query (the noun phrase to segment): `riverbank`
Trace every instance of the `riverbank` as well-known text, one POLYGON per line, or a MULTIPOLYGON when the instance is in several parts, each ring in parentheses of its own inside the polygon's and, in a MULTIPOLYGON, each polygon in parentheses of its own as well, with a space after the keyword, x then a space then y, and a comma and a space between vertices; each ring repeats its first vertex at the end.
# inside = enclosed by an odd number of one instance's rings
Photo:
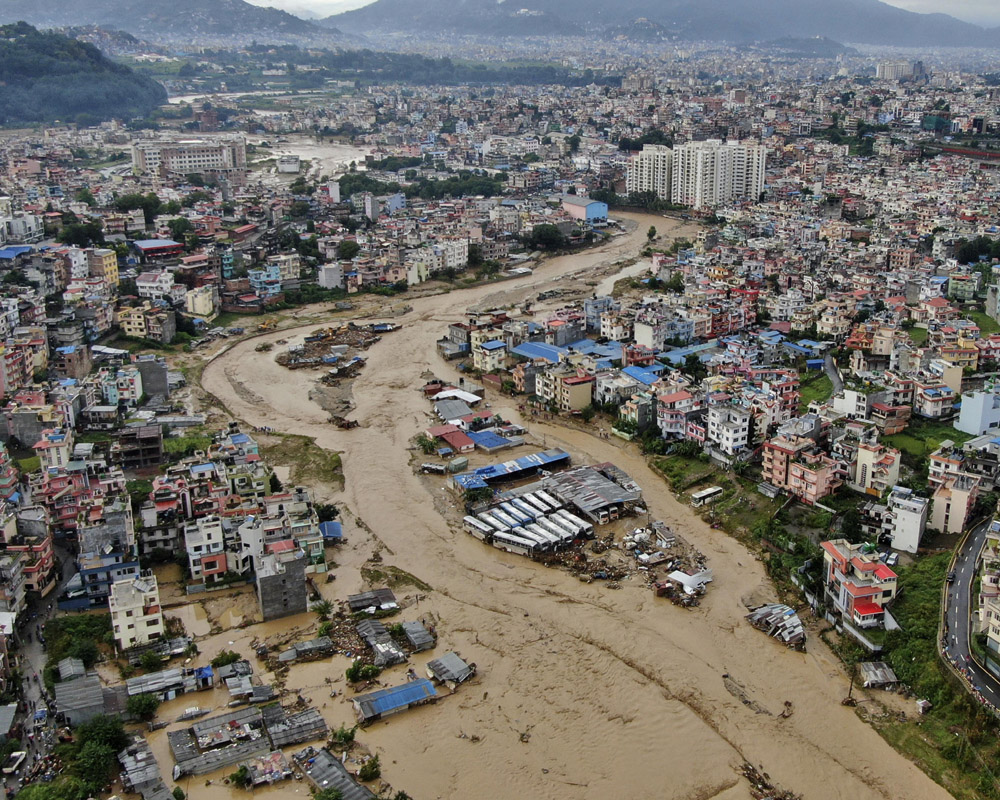
MULTIPOLYGON (((256 343, 286 338, 295 331, 279 331, 232 345, 204 368, 201 385, 244 421, 314 438, 318 446, 342 452, 345 477, 342 503, 365 522, 383 544, 383 563, 399 566, 434 588, 420 600, 420 613, 435 613, 441 643, 480 665, 478 681, 444 702, 366 729, 362 737, 382 758, 384 773, 393 785, 419 797, 475 797, 503 775, 496 797, 575 798, 610 794, 734 800, 750 796, 741 767, 747 761, 767 772, 779 787, 817 798, 944 798, 949 796, 841 703, 848 681, 835 656, 815 637, 805 654, 790 652, 744 623, 744 598, 773 599, 773 590, 759 561, 738 542, 709 527, 668 492, 634 447, 567 428, 527 421, 548 446, 564 446, 578 463, 613 460, 641 484, 652 515, 675 528, 707 556, 717 578, 699 609, 686 612, 627 582, 617 593, 487 547, 459 530, 448 529, 410 463, 410 438, 428 426, 428 406, 418 390, 426 374, 453 375, 435 353, 434 340, 467 307, 507 306, 545 289, 585 279, 595 268, 638 254, 650 224, 667 236, 689 236, 687 225, 655 215, 628 215, 636 230, 590 252, 550 259, 524 279, 447 294, 406 298, 414 310, 393 319, 405 328, 372 348, 364 371, 353 387, 355 430, 337 431, 308 396, 313 375, 279 368, 271 354, 254 351, 256 343), (738 683, 761 714, 728 691, 724 673, 738 683), (795 710, 790 718, 777 716, 788 700, 795 710), (252 400, 235 388, 251 380, 252 400)), ((325 667, 305 664, 295 678, 310 686, 321 682, 325 667)), ((518 420, 517 408, 507 401, 499 411, 507 419, 518 420)))

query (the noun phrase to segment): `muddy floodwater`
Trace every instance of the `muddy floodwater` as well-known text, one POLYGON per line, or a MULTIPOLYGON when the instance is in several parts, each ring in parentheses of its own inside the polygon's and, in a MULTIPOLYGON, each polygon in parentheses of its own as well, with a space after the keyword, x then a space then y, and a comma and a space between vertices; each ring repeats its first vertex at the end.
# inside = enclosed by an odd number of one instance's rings
MULTIPOLYGON (((412 311, 394 320, 405 326, 367 351, 368 363, 353 387, 355 430, 337 430, 308 395, 316 373, 285 370, 255 344, 291 338, 297 331, 282 331, 231 346, 205 367, 202 385, 247 423, 315 437, 317 444, 343 453, 345 484, 339 499, 381 541, 383 563, 400 567, 432 587, 430 592, 401 591, 411 604, 401 619, 432 615, 437 622, 438 648, 412 659, 419 670, 433 656, 453 648, 480 667, 476 679, 442 701, 370 726, 358 736, 382 761, 384 778, 416 798, 693 798, 735 800, 751 796, 740 769, 745 760, 765 771, 778 786, 812 799, 945 798, 949 795, 888 745, 850 709, 840 705, 849 683, 838 661, 818 638, 810 639, 807 653, 790 652, 745 623, 745 598, 775 599, 762 566, 741 544, 704 524, 672 495, 631 446, 527 419, 526 424, 550 446, 565 446, 577 462, 613 460, 640 483, 653 516, 674 527, 707 556, 716 578, 700 607, 689 611, 671 605, 635 582, 626 581, 618 592, 498 551, 449 526, 432 501, 431 492, 450 497, 412 472, 410 439, 429 425, 429 405, 419 392, 426 371, 453 378, 456 373, 436 355, 434 343, 468 306, 512 303, 546 288, 565 286, 578 274, 603 263, 637 255, 651 223, 662 233, 677 232, 681 224, 658 216, 627 215, 638 227, 596 251, 545 261, 534 274, 505 284, 412 299, 412 311), (787 700, 795 711, 788 718, 778 717, 787 700), (730 690, 734 682, 742 688, 743 701, 730 690)), ((352 719, 347 699, 329 697, 331 688, 343 688, 344 656, 291 668, 285 685, 308 695, 334 727, 352 719)), ((314 620, 294 618, 214 635, 201 644, 203 654, 227 646, 249 653, 250 640, 277 625, 312 635, 314 620)), ((365 556, 350 549, 340 556, 337 582, 322 587, 327 597, 342 597, 361 586, 353 562, 365 556)), ((239 795, 212 777, 188 780, 194 798, 230 798, 239 795)), ((264 793, 276 797, 307 796, 304 783, 286 783, 264 793)), ((162 731, 150 735, 166 775, 172 766, 162 731)), ((517 407, 504 407, 503 417, 518 420, 517 407)), ((202 698, 174 701, 178 712, 202 698)), ((385 681, 402 681, 399 666, 385 681)))

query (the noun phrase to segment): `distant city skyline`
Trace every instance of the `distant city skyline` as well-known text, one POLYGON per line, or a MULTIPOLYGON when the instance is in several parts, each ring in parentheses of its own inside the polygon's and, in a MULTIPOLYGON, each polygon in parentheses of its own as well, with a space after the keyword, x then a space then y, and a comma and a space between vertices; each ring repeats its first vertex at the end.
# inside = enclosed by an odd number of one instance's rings
MULTIPOLYGON (((891 5, 919 13, 943 13, 968 22, 985 26, 1000 26, 1000 5, 994 0, 933 0, 884 0, 891 5)), ((325 17, 370 4, 373 0, 247 0, 254 5, 279 8, 304 17, 325 17)))

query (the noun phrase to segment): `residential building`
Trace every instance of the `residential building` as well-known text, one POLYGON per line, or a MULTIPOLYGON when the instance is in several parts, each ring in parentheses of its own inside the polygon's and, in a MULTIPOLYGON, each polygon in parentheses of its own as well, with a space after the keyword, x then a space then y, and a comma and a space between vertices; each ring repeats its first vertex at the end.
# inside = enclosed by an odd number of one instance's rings
POLYGON ((225 548, 225 537, 221 518, 216 515, 209 515, 185 523, 183 529, 184 542, 187 554, 190 574, 192 579, 208 585, 221 581, 228 569, 225 548))
POLYGON ((728 403, 712 405, 708 410, 706 436, 706 442, 714 449, 729 457, 735 456, 746 450, 749 442, 751 419, 751 411, 728 403))
POLYGON ((953 477, 946 478, 942 485, 938 486, 934 492, 932 500, 931 527, 943 533, 958 534, 963 532, 971 516, 979 491, 980 478, 963 473, 953 477))
POLYGON ((824 553, 823 587, 825 595, 837 612, 853 624, 861 628, 881 626, 885 621, 885 606, 893 600, 897 592, 897 575, 874 554, 867 552, 867 545, 853 544, 844 539, 821 542, 824 553))
POLYGON ((916 554, 927 523, 930 501, 913 493, 911 489, 895 485, 889 493, 883 525, 884 534, 888 536, 890 546, 894 549, 916 554))
POLYGON ((780 435, 764 444, 762 478, 764 482, 788 492, 807 504, 814 504, 840 486, 842 481, 838 478, 838 462, 819 449, 814 440, 804 437, 780 435))
POLYGON ((736 199, 756 200, 763 191, 767 150, 763 146, 716 140, 706 140, 677 145, 673 148, 670 201, 698 209, 716 207, 736 199))
POLYGON ((646 144, 641 151, 630 158, 626 178, 626 192, 630 194, 638 192, 654 192, 659 198, 667 200, 671 198, 673 153, 669 146, 646 144))
POLYGON ((152 642, 163 637, 165 630, 156 577, 150 571, 144 571, 132 579, 113 583, 109 599, 112 627, 118 650, 123 651, 152 642))

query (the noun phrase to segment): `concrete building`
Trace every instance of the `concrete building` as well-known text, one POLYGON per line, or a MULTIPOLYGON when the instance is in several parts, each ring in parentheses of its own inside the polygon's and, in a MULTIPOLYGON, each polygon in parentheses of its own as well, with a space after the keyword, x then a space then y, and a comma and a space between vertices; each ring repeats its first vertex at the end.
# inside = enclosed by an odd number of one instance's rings
POLYGON ((210 585, 221 580, 227 571, 227 556, 225 550, 224 532, 221 519, 215 515, 210 515, 185 523, 183 533, 191 578, 210 585))
POLYGON ((85 251, 87 260, 89 275, 102 279, 107 287, 111 289, 117 289, 119 285, 119 276, 117 254, 114 250, 99 248, 90 248, 85 251))
POLYGON ((716 404, 709 409, 707 419, 706 442, 727 456, 734 456, 746 449, 748 444, 751 416, 750 411, 730 404, 716 404))
POLYGON ((885 620, 885 606, 895 597, 897 590, 897 577, 893 570, 879 560, 878 555, 865 552, 864 545, 852 544, 843 539, 821 542, 824 553, 823 585, 825 594, 835 609, 854 625, 863 628, 881 626, 885 620))
POLYGON ((958 419, 955 423, 955 427, 962 432, 978 436, 1000 428, 1000 394, 995 391, 974 391, 964 393, 961 398, 961 406, 958 419))
POLYGON ((672 202, 687 205, 695 209, 710 208, 738 199, 756 200, 764 188, 766 149, 762 146, 712 140, 705 140, 674 146, 670 198, 672 202))
POLYGON ((854 466, 852 488, 865 493, 881 497, 898 483, 901 463, 901 455, 899 451, 879 444, 860 443, 857 449, 854 466))
POLYGON ((189 174, 207 175, 225 179, 232 184, 243 184, 246 176, 246 149, 245 138, 237 133, 198 138, 154 139, 135 141, 132 146, 132 169, 136 175, 153 174, 161 178, 185 176, 189 174))
POLYGON ((626 178, 626 191, 630 194, 636 192, 655 192, 659 198, 667 200, 671 199, 673 154, 672 149, 664 145, 645 144, 642 151, 632 156, 629 161, 626 178))
POLYGON ((267 621, 291 615, 303 613, 307 610, 306 557, 302 551, 291 550, 264 556, 261 560, 256 571, 256 587, 263 620, 267 621))
POLYGON ((894 486, 889 495, 883 525, 884 533, 890 538, 890 546, 894 549, 912 553, 916 553, 927 522, 930 501, 913 493, 909 488, 894 486))
POLYGON ((150 571, 144 571, 137 577, 131 580, 117 582, 112 585, 109 603, 113 630, 117 646, 121 652, 163 637, 164 633, 164 626, 157 581, 150 571))
POLYGON ((834 491, 841 483, 837 476, 837 462, 819 449, 814 441, 807 437, 789 437, 781 435, 764 444, 762 477, 763 481, 788 492, 806 503, 813 504, 834 491))
POLYGON ((964 531, 978 496, 980 478, 962 473, 957 476, 946 478, 933 494, 931 521, 931 527, 943 533, 959 534, 964 531))

